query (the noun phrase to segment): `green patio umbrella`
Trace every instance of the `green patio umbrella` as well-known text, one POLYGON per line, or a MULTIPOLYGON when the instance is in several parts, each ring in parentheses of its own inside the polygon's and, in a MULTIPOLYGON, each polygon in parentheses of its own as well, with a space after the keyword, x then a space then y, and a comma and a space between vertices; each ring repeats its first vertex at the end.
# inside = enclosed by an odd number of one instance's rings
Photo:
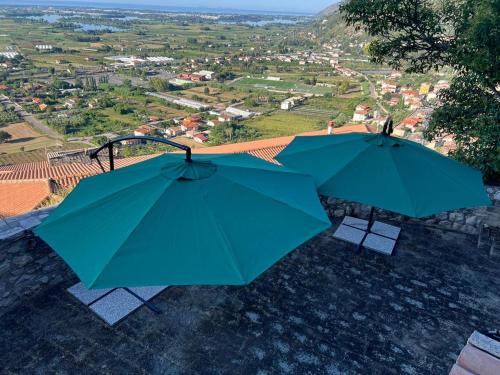
POLYGON ((315 136, 296 137, 276 158, 282 165, 313 175, 319 194, 362 203, 417 218, 454 209, 487 205, 491 204, 485 190, 480 172, 412 141, 396 138, 384 133, 373 134, 359 133, 352 133, 341 135, 315 136))
POLYGON ((245 154, 235 155, 211 155, 195 156, 190 162, 181 155, 166 154, 138 164, 83 180, 61 204, 36 230, 36 234, 46 241, 69 265, 88 288, 120 287, 161 285, 226 284, 247 284, 282 257, 310 238, 329 227, 330 223, 320 203, 311 177, 245 154))

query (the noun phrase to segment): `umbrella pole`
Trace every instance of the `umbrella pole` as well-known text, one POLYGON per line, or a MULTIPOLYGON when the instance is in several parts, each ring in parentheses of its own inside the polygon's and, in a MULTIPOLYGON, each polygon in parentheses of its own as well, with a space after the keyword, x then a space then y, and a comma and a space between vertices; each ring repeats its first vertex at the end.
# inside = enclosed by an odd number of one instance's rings
POLYGON ((139 300, 147 307, 154 312, 158 314, 162 313, 160 312, 162 311, 155 306, 155 305, 144 299, 138 295, 128 288, 122 288, 125 290, 129 293, 131 294, 139 300))
POLYGON ((364 241, 367 235, 370 233, 372 225, 374 214, 375 208, 373 205, 371 208, 369 217, 368 222, 367 229, 361 241, 357 246, 356 251, 357 253, 361 253, 362 248, 362 244, 364 241))
POLYGON ((370 215, 369 215, 367 231, 370 232, 373 224, 373 220, 375 208, 376 207, 372 206, 370 211, 370 215))
POLYGON ((104 172, 104 170, 98 158, 98 153, 105 148, 109 149, 108 150, 109 161, 110 167, 110 171, 114 170, 114 159, 113 146, 115 143, 119 143, 123 141, 134 140, 148 141, 152 141, 167 144, 174 147, 178 148, 186 152, 186 161, 191 163, 192 159, 192 155, 191 148, 185 145, 177 143, 167 139, 149 136, 139 136, 131 135, 129 136, 119 137, 112 140, 103 145, 96 149, 91 151, 89 154, 90 159, 96 159, 104 172))

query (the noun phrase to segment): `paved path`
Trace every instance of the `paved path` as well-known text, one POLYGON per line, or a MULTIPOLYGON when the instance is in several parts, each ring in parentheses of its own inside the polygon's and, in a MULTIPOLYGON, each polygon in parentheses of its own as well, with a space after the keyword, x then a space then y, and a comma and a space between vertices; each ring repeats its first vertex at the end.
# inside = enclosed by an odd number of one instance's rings
POLYGON ((60 140, 64 140, 64 137, 49 127, 40 120, 38 119, 32 114, 23 110, 18 112, 24 121, 28 122, 28 123, 41 132, 47 135, 52 138, 60 140))
POLYGON ((40 120, 38 119, 32 114, 24 110, 21 105, 17 103, 12 101, 9 97, 4 97, 2 102, 6 107, 10 106, 14 107, 15 112, 21 117, 21 119, 27 122, 40 132, 48 136, 53 139, 64 140, 64 137, 49 127, 40 120))
POLYGON ((376 89, 375 84, 370 80, 368 76, 363 73, 359 72, 358 73, 369 83, 370 95, 373 99, 375 99, 377 106, 386 114, 390 113, 389 112, 383 105, 380 101, 376 89))
POLYGON ((487 249, 476 249, 475 237, 405 223, 395 255, 390 257, 370 253, 354 254, 352 246, 333 239, 331 230, 319 235, 284 258, 248 286, 186 286, 169 288, 152 301, 163 311, 159 316, 142 307, 111 329, 64 289, 78 282, 61 260, 40 240, 35 249, 28 250, 30 239, 0 244, 0 349, 1 374, 201 374, 247 374, 251 375, 298 374, 321 375, 344 374, 396 375, 447 374, 474 329, 497 328, 500 311, 500 291, 499 262, 487 256, 487 249), (2 296, 8 291, 12 302, 2 306, 2 296))

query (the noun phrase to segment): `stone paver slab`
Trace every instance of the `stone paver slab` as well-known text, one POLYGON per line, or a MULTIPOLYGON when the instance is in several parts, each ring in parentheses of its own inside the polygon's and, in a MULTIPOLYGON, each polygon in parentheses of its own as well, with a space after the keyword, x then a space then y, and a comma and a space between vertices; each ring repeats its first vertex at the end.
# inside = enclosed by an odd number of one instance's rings
POLYGON ((468 344, 467 344, 462 351, 456 363, 463 368, 475 374, 486 375, 496 375, 500 374, 500 359, 490 355, 487 353, 468 344))
POLYGON ((345 225, 340 225, 337 229, 333 235, 333 237, 338 239, 352 243, 358 246, 362 242, 365 235, 365 231, 361 230, 345 225))
POLYGON ((367 231, 368 227, 368 221, 366 220, 361 219, 349 216, 345 216, 341 224, 357 228, 358 229, 367 231))
POLYGON ((392 239, 384 237, 371 233, 369 233, 366 237, 363 243, 363 246, 368 249, 387 255, 391 255, 394 249, 396 241, 392 239))
POLYGON ((0 231, 0 240, 6 239, 10 237, 23 231, 24 231, 24 228, 20 226, 16 225, 17 226, 8 226, 4 225, 0 231))
POLYGON ((375 221, 372 226, 370 230, 373 233, 377 234, 394 239, 396 240, 399 236, 401 229, 401 228, 391 225, 377 221, 375 221))
POLYGON ((22 227, 27 230, 32 228, 40 224, 41 222, 41 220, 37 217, 35 216, 31 216, 19 221, 19 225, 22 227))
POLYGON ((110 292, 113 288, 95 289, 87 289, 81 282, 67 289, 69 293, 76 297, 80 301, 86 305, 88 305, 92 303, 106 294, 110 292))
POLYGON ((167 286, 152 286, 150 287, 139 287, 129 288, 130 290, 138 295, 142 298, 146 300, 148 300, 152 298, 167 288, 167 286))
POLYGON ((90 305, 90 309, 94 311, 97 315, 110 325, 114 325, 119 321, 124 318, 138 308, 143 305, 141 301, 134 296, 123 289, 116 289, 116 290, 107 295, 96 302, 90 305))
POLYGON ((477 331, 474 331, 470 338, 469 338, 468 342, 475 347, 487 352, 496 357, 500 359, 500 342, 492 339, 484 335, 477 331))

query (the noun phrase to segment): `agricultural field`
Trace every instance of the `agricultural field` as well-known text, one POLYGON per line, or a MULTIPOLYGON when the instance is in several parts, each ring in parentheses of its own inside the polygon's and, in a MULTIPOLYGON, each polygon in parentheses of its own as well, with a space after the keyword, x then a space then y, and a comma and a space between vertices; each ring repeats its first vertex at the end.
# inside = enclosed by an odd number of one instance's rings
MULTIPOLYGON (((203 146, 184 136, 177 139, 181 142, 196 147, 240 141, 289 135, 326 128, 327 121, 333 118, 344 124, 351 117, 355 106, 361 102, 374 103, 362 78, 341 76, 331 65, 325 52, 307 34, 306 23, 288 24, 268 23, 261 24, 251 16, 240 23, 233 23, 235 16, 202 17, 198 15, 148 12, 129 18, 125 14, 108 17, 79 10, 64 12, 54 9, 33 9, 29 17, 20 9, 11 11, 0 9, 0 50, 20 52, 19 60, 14 62, 4 81, 11 87, 6 92, 11 100, 67 139, 85 144, 101 143, 109 136, 130 134, 141 125, 149 124, 152 134, 158 135, 187 116, 197 114, 204 120, 216 118, 231 105, 261 114, 247 120, 235 118, 230 124, 219 124, 212 132, 207 143, 203 146), (197 109, 177 103, 171 103, 149 95, 150 91, 206 103, 212 108, 197 109), (282 101, 291 96, 307 97, 304 104, 287 111, 279 110, 282 101), (191 75, 202 70, 209 71, 211 76, 192 79, 191 75), (180 88, 173 79, 193 80, 180 88), (52 49, 40 51, 34 47, 39 44, 51 45, 52 49), (168 57, 156 65, 148 57, 168 57), (313 58, 312 53, 324 54, 320 59, 313 58), (284 55, 290 56, 288 62, 278 59, 284 55), (75 24, 90 27, 85 32, 75 24), (280 77, 280 80, 268 80, 269 76, 280 77)), ((39 142, 24 150, 38 149, 46 141, 49 148, 54 146, 48 137, 38 133, 39 142)), ((10 153, 16 154, 13 143, 9 143, 10 153)), ((71 147, 66 141, 61 147, 71 147)), ((144 147, 140 152, 147 152, 149 148, 144 147)))
POLYGON ((259 138, 269 138, 292 135, 304 132, 324 129, 326 125, 325 121, 318 117, 296 114, 294 112, 278 111, 269 115, 265 115, 245 121, 244 124, 249 127, 255 129, 259 132, 260 136, 259 138))
POLYGON ((63 141, 55 140, 39 132, 25 122, 14 123, 1 127, 0 130, 5 131, 11 135, 11 139, 4 143, 0 143, 0 165, 4 165, 24 163, 46 160, 46 153, 49 151, 89 148, 89 144, 75 143, 70 143, 63 141))
POLYGON ((0 143, 0 154, 8 154, 25 151, 31 151, 48 147, 56 146, 57 142, 56 140, 52 139, 47 136, 40 133, 24 122, 15 123, 2 127, 1 130, 10 134, 12 138, 4 143, 0 143))
POLYGON ((327 93, 332 93, 333 89, 329 87, 324 87, 308 85, 297 82, 281 80, 277 81, 261 78, 253 78, 245 77, 234 82, 235 87, 251 87, 259 89, 293 92, 300 93, 306 93, 310 94, 323 95, 327 93))
POLYGON ((217 87, 203 86, 199 86, 181 91, 182 96, 188 99, 190 99, 194 97, 203 102, 207 103, 211 105, 215 105, 219 103, 228 104, 241 101, 248 97, 248 93, 242 91, 234 90, 223 90, 217 87), (209 89, 208 94, 204 92, 207 87, 209 89))
POLYGON ((367 104, 371 106, 375 106, 375 101, 370 97, 366 95, 354 94, 355 95, 336 96, 328 98, 324 97, 318 97, 312 98, 307 101, 306 107, 324 110, 330 110, 335 113, 341 113, 347 116, 352 116, 356 106, 359 104, 367 104))

